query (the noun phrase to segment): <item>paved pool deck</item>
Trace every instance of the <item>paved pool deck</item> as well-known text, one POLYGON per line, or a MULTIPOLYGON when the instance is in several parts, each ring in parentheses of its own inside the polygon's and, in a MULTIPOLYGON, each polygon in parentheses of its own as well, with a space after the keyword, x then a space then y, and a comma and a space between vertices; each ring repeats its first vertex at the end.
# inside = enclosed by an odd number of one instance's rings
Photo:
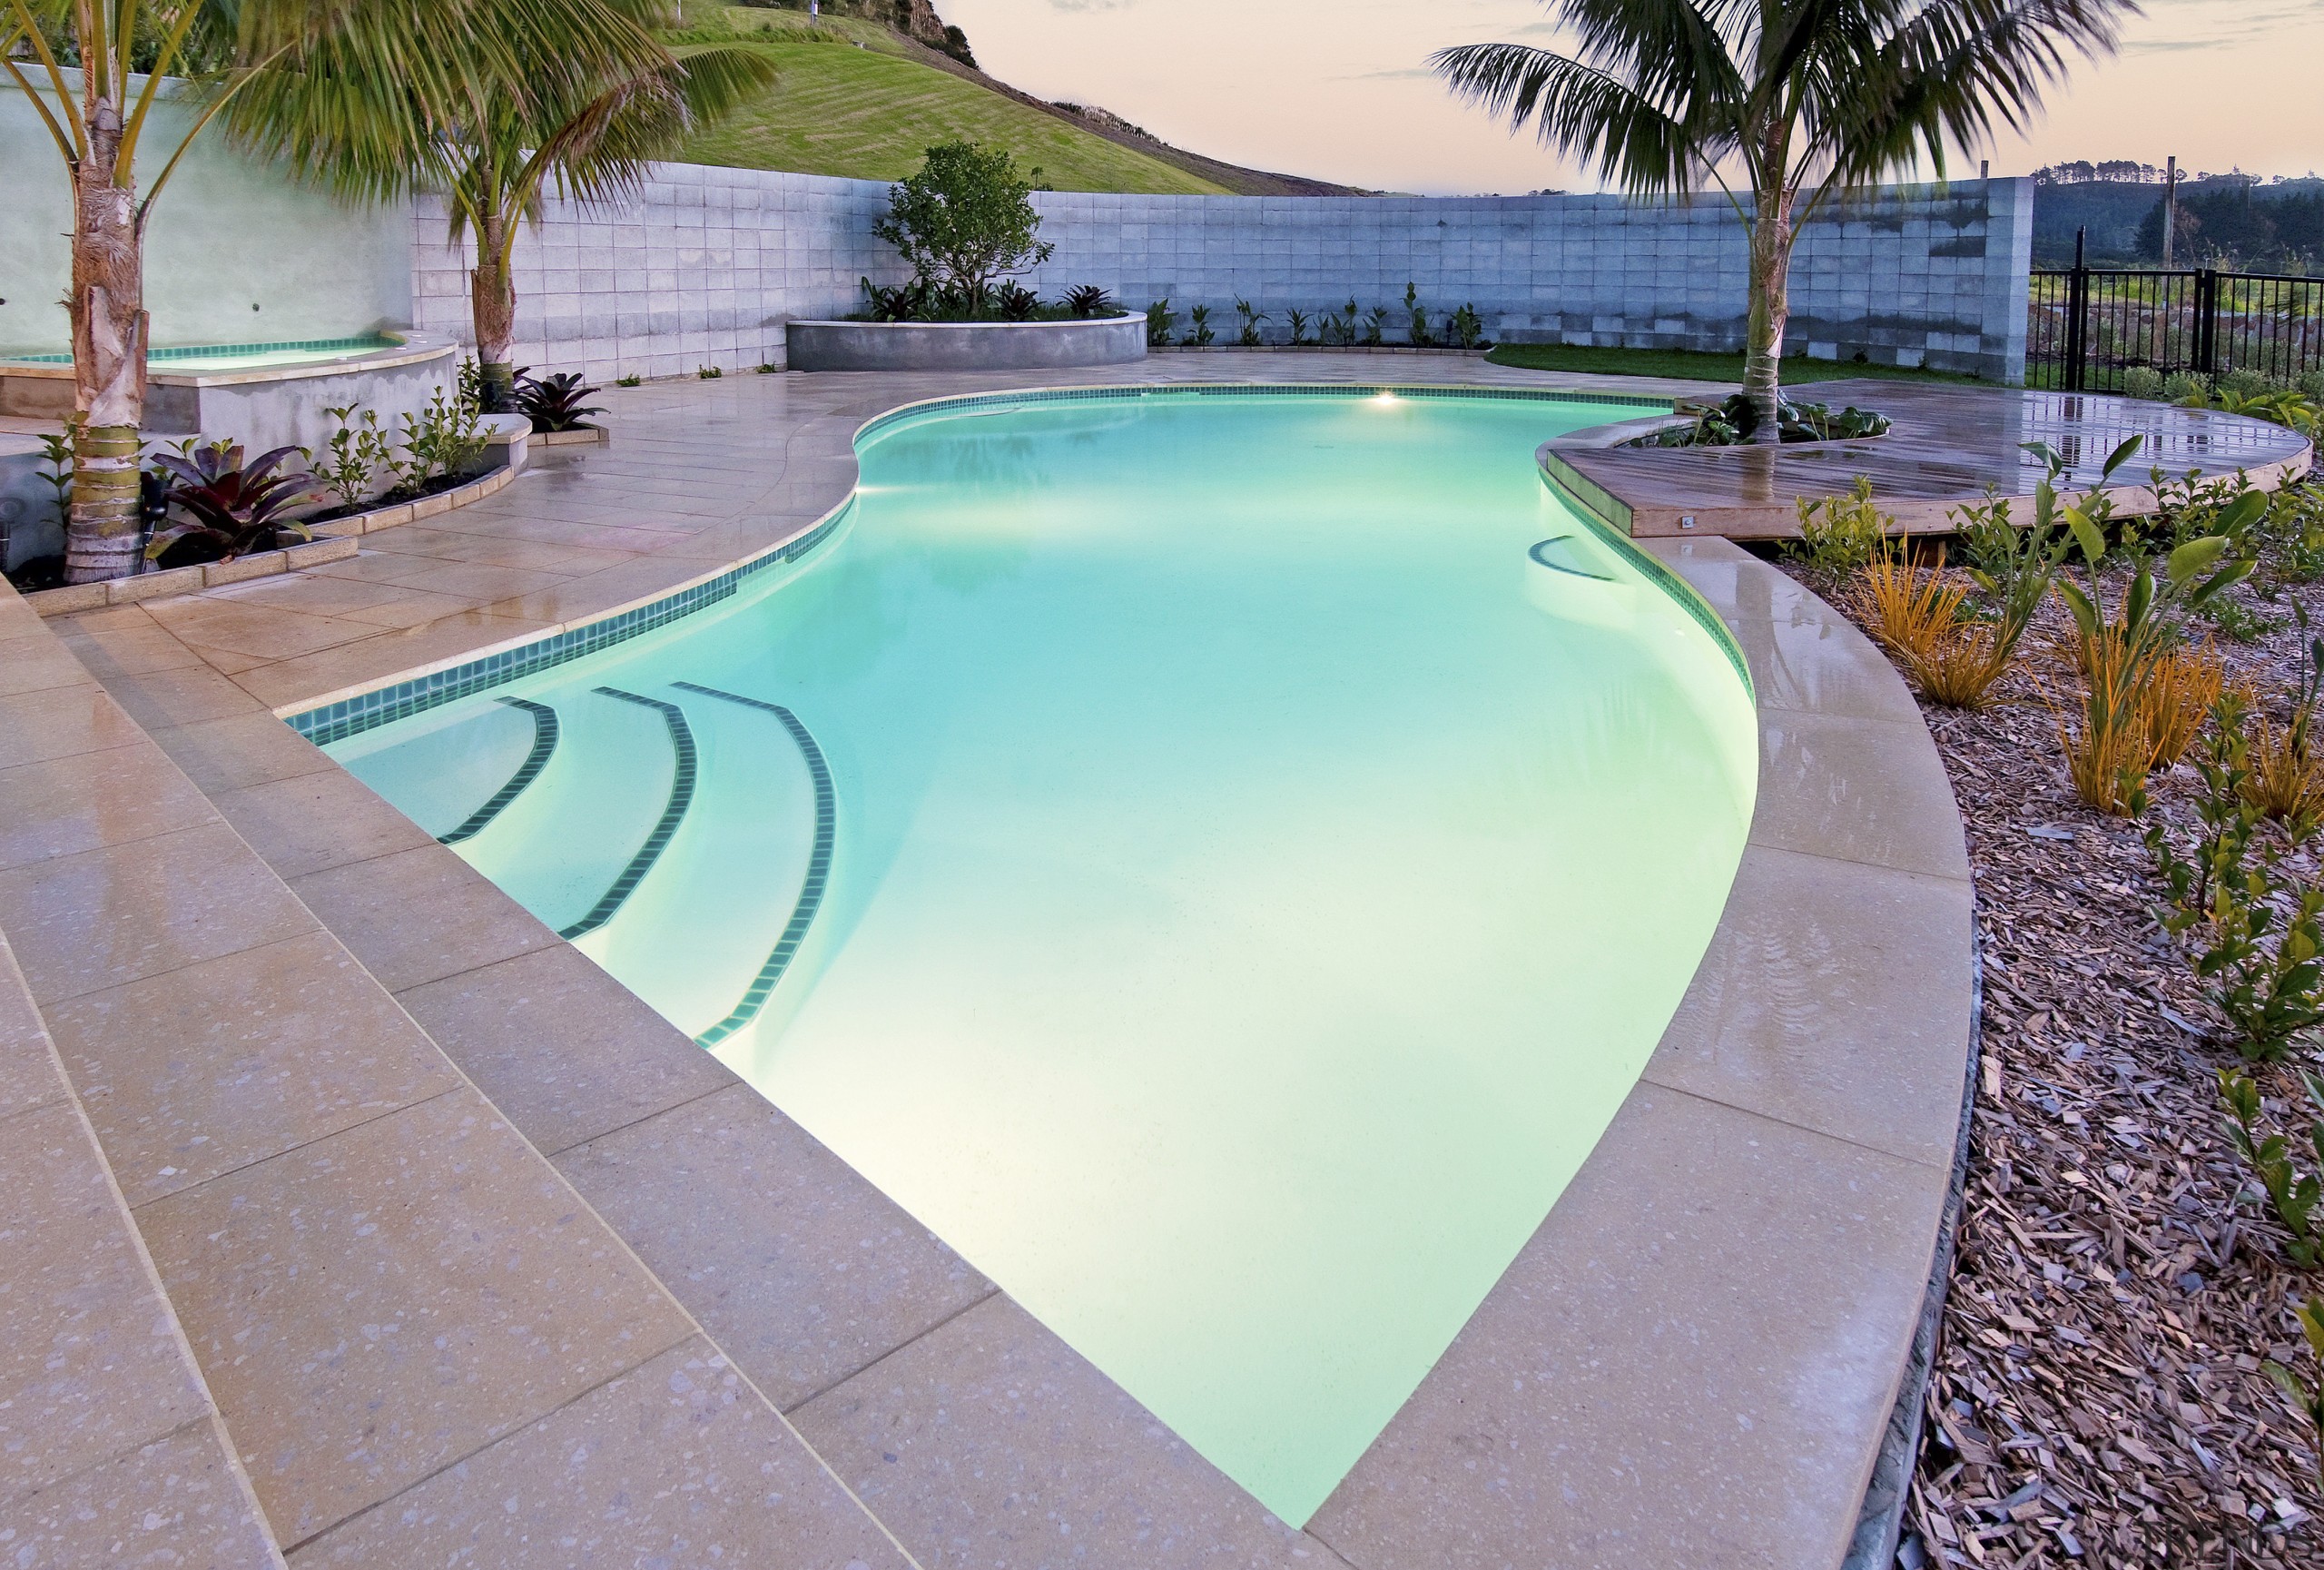
MULTIPOLYGON (((281 722, 277 714, 619 610, 790 539, 848 494, 854 428, 900 402, 1018 384, 1021 376, 783 376, 607 390, 611 447, 556 452, 487 502, 363 539, 360 555, 307 572, 47 622, 0 597, 0 926, 23 977, 15 1028, 0 985, 0 1065, 34 1087, 0 1119, 82 1117, 113 1194, 71 1230, 151 1260, 99 1279, 44 1273, 67 1222, 31 1233, 0 1308, 0 1456, 53 1456, 45 1469, 0 1471, 0 1526, 34 1522, 178 1436, 216 1434, 203 1514, 152 1510, 135 1482, 91 1494, 79 1538, 192 1552, 196 1527, 219 1533, 214 1564, 769 1564, 803 1567, 1069 1566, 1835 1566, 1846 1553, 1905 1365, 1945 1201, 1970 1049, 1972 892, 1958 813, 1916 707, 1884 658, 1847 623, 1778 572, 1717 538, 1643 542, 1718 611, 1748 657, 1760 706, 1758 813, 1717 937, 1648 1069, 1588 1163, 1419 1389, 1304 1531, 1277 1521, 1023 1309, 722 1066, 281 722), (154 1345, 154 1377, 115 1378, 116 1351, 84 1344, 94 1304, 154 1345), (54 1411, 86 1410, 84 1446, 60 1451, 54 1411), (197 1393, 155 1406, 160 1377, 197 1393)), ((1469 360, 1247 356, 1238 379, 1585 386, 1469 360)), ((33 1179, 64 1161, 38 1141, 0 1137, 10 1202, 63 1216, 33 1179)), ((1088 380, 1186 380, 1194 369, 1171 357, 1088 380)), ((63 1538, 34 1565, 83 1563, 63 1538)))

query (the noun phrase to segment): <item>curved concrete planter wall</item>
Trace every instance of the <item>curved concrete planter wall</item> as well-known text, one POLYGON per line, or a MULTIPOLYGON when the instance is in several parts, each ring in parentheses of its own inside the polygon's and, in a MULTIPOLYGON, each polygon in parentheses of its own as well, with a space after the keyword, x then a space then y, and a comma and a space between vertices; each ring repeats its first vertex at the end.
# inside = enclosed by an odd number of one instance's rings
POLYGON ((1147 351, 1144 316, 1127 314, 1106 319, 1031 322, 888 323, 830 321, 793 321, 787 327, 787 364, 791 370, 1039 370, 1123 364, 1144 359, 1147 351))

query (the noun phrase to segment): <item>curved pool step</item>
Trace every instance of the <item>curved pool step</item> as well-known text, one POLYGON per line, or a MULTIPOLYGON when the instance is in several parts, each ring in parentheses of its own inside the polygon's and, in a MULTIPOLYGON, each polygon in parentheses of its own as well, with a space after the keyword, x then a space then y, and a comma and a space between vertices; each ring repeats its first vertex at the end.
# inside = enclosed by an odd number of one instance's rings
POLYGON ((438 837, 440 844, 452 846, 471 838, 490 824, 537 779, 554 755, 560 736, 560 722, 553 706, 525 699, 503 696, 499 702, 527 713, 534 722, 535 738, 527 757, 493 796, 454 829, 438 837))
POLYGON ((694 737, 683 711, 678 705, 603 685, 593 689, 596 693, 659 711, 666 725, 675 759, 673 784, 665 808, 645 840, 585 916, 557 931, 559 936, 569 941, 596 930, 608 923, 653 867, 677 830, 692 803, 697 781, 697 755, 694 737))
POLYGON ((761 1012, 801 948, 818 911, 827 886, 835 842, 836 818, 835 790, 826 759, 812 734, 791 710, 773 703, 690 682, 677 681, 673 686, 770 714, 789 732, 812 780, 815 800, 814 839, 801 892, 786 927, 739 1001, 725 1017, 695 1036, 697 1043, 707 1048, 717 1044, 748 1025, 761 1012))

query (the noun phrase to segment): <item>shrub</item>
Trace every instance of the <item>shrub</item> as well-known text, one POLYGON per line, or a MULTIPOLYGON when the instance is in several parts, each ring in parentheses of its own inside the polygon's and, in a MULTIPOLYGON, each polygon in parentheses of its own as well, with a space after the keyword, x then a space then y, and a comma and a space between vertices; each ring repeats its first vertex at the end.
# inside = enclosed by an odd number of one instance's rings
POLYGON ((1384 307, 1374 306, 1365 312, 1363 342, 1368 348, 1384 345, 1388 312, 1384 307))
MULTIPOLYGON (((2265 1373, 2301 1411, 2315 1432, 2316 1450, 2319 1457, 2319 1478, 2324 1478, 2324 1376, 2312 1387, 2285 1365, 2270 1358, 2261 1364, 2265 1373)), ((2324 1297, 2310 1296, 2294 1310, 2313 1359, 2324 1369, 2324 1297)))
POLYGON ((1177 319, 1176 313, 1169 309, 1169 299, 1166 298, 1149 304, 1146 311, 1147 327, 1147 338, 1149 347, 1164 347, 1169 343, 1171 331, 1177 319))
POLYGON ((372 495, 376 476, 391 464, 392 444, 375 410, 364 410, 360 421, 355 420, 356 405, 325 409, 334 420, 334 429, 326 444, 327 459, 318 465, 310 452, 307 456, 323 489, 350 509, 359 507, 372 495))
POLYGON ((1483 321, 1472 304, 1465 303, 1452 313, 1448 322, 1448 331, 1454 344, 1463 350, 1474 350, 1482 343, 1484 335, 1483 321))
POLYGON ((2311 485, 2298 485, 2280 489, 2270 498, 2267 512, 2259 530, 2259 548, 2270 581, 2274 585, 2308 584, 2324 578, 2324 491, 2311 485))
POLYGON ((1419 301, 1415 284, 1409 281, 1403 300, 1408 323, 1408 341, 1413 347, 1433 347, 1437 343, 1429 325, 1428 312, 1419 301))
POLYGON ((2149 400, 2163 400, 2166 397, 2166 378, 2150 367, 2139 366, 2127 369, 2122 375, 2122 391, 2125 397, 2149 400))
POLYGON ((973 307, 1000 276, 1019 272, 1047 261, 1055 248, 1037 239, 1040 220, 1030 201, 1034 180, 1020 174, 1010 153, 1002 149, 954 139, 928 147, 921 169, 890 189, 890 212, 872 225, 872 234, 895 247, 921 283, 956 292, 973 307))
MULTIPOLYGON (((2320 1200, 2324 1200, 2324 1182, 2317 1171, 2300 1172, 2292 1155, 2293 1141, 2285 1135, 2263 1133, 2263 1105, 2259 1087, 2247 1071, 2223 1067, 2218 1074, 2222 1101, 2229 1111, 2226 1125, 2230 1140, 2260 1181, 2277 1219, 2291 1236, 2285 1252, 2293 1264, 2310 1269, 2324 1263, 2324 1218, 2318 1214, 2320 1200)), ((2303 1142, 2310 1149, 2319 1170, 2324 1170, 2324 1115, 2308 1124, 2303 1142)), ((2313 1110, 2324 1114, 2324 1082, 2312 1071, 2303 1071, 2300 1079, 2313 1110)))
POLYGON ((2185 404, 2191 399, 2200 399, 2197 408, 2207 405, 2211 390, 2211 383, 2208 378, 2194 372, 2178 371, 2165 377, 2163 396, 2168 401, 2185 404))
POLYGON ((1286 312, 1286 320, 1290 335, 1289 343, 1295 347, 1311 345, 1315 341, 1308 336, 1309 319, 1305 312, 1296 309, 1289 309, 1286 312))
POLYGON ((642 385, 642 377, 635 374, 627 374, 616 379, 615 385, 625 388, 633 388, 642 385))
POLYGON ((1197 304, 1189 309, 1189 330, 1183 341, 1186 345, 1192 347, 1206 347, 1215 341, 1216 332, 1208 325, 1209 309, 1206 304, 1197 304))
POLYGON ((1811 570, 1844 579, 1872 563, 1886 551, 1889 527, 1896 521, 1875 507, 1870 479, 1859 475, 1847 497, 1828 497, 1813 501, 1802 497, 1797 503, 1799 520, 1799 538, 1782 546, 1786 554, 1811 570))
MULTIPOLYGON (((2241 696, 2230 692, 2213 705, 2212 724, 2195 764, 2204 786, 2197 809, 2201 826, 2193 860, 2180 857, 2161 821, 2151 826, 2145 837, 2171 902, 2157 917, 2168 932, 2180 936, 2200 929, 2201 939, 2192 967, 2229 1026, 2238 1051, 2248 1061, 2282 1059, 2298 1037, 2324 1021, 2324 887, 2280 879, 2279 854, 2265 848, 2252 855, 2261 812, 2247 799, 2250 755, 2240 728, 2245 714, 2241 696)), ((2132 786, 2142 805, 2143 793, 2132 786)))

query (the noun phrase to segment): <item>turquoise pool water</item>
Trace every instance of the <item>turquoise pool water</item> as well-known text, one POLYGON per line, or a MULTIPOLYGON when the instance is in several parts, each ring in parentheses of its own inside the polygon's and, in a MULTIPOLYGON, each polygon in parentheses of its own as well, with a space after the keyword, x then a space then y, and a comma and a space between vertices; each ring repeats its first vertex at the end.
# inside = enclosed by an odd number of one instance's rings
POLYGON ((857 500, 827 541, 711 607, 600 651, 331 744, 334 755, 723 1058, 1287 1521, 1303 1524, 1389 1419, 1548 1211, 1633 1083, 1709 941, 1745 841, 1757 766, 1752 701, 1722 639, 1541 487, 1531 453, 1552 434, 1653 410, 1535 399, 1159 394, 1045 401, 988 400, 900 417, 864 436, 857 500))
MULTIPOLYGON (((378 332, 335 339, 150 349, 147 357, 151 371, 198 375, 340 360, 400 346, 402 341, 378 332)), ((0 354, 0 361, 36 364, 70 364, 73 357, 69 351, 0 354)))

